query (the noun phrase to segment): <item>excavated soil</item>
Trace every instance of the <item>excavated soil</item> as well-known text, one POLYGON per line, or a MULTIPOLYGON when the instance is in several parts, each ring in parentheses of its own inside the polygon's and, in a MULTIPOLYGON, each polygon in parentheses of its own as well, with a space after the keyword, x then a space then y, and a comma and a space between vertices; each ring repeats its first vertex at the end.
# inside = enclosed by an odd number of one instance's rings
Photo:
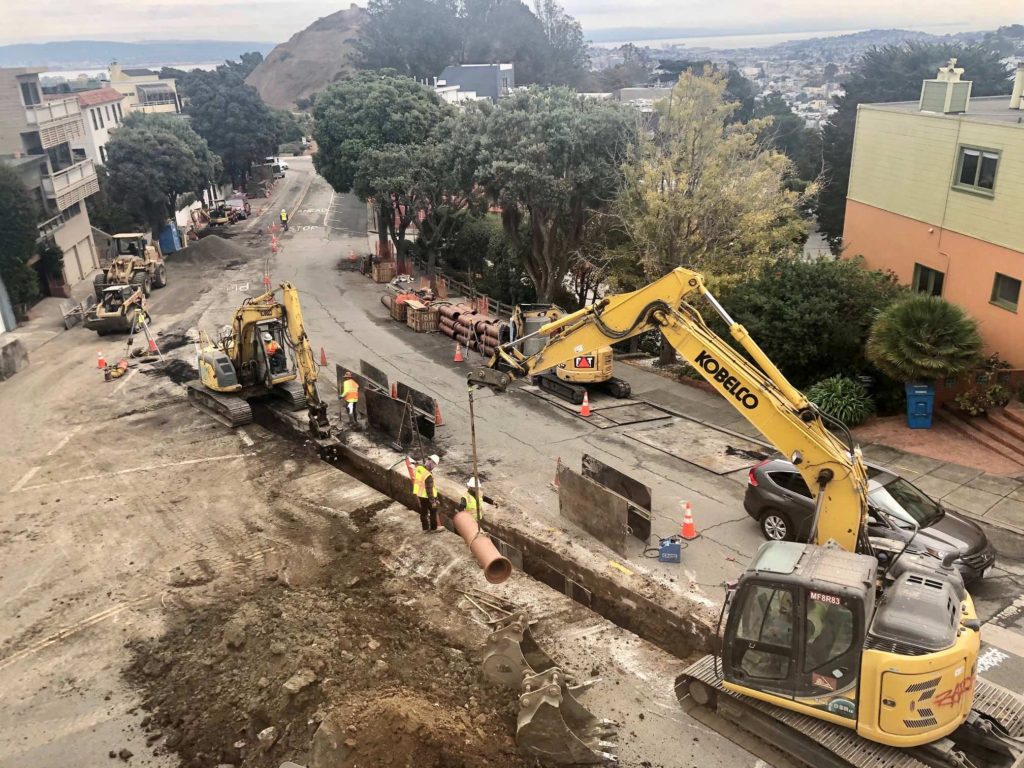
POLYGON ((184 766, 235 766, 278 768, 286 759, 311 768, 413 768, 517 768, 529 765, 515 752, 515 698, 482 682, 479 670, 452 641, 427 628, 418 618, 411 599, 434 587, 409 581, 397 595, 386 592, 383 583, 387 575, 372 537, 374 526, 371 514, 356 517, 360 529, 332 524, 327 549, 335 554, 322 568, 307 562, 302 570, 270 575, 262 586, 179 610, 165 636, 135 645, 126 678, 143 693, 144 725, 156 751, 176 751, 184 766))

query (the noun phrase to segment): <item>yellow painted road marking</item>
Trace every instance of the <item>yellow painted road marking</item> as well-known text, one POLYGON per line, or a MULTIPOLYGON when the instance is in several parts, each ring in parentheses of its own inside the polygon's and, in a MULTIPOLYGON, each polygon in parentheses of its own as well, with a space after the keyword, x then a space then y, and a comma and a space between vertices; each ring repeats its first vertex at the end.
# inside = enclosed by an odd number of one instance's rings
POLYGON ((610 566, 620 571, 625 574, 630 576, 634 575, 634 572, 620 563, 609 559, 608 563, 610 566))

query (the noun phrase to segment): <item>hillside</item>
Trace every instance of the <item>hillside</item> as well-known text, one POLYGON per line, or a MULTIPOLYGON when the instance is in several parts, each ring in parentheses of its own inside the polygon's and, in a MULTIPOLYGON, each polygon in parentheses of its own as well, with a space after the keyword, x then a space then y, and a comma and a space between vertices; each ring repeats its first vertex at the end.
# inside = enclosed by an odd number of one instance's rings
POLYGON ((246 79, 247 84, 254 86, 267 104, 280 108, 293 108, 297 99, 305 98, 321 90, 344 73, 350 71, 349 56, 353 49, 352 44, 367 16, 365 9, 352 4, 349 8, 319 19, 305 29, 297 33, 286 42, 276 46, 246 79))
POLYGON ((242 52, 256 51, 265 54, 273 48, 273 43, 261 42, 198 40, 158 40, 135 43, 112 41, 73 40, 60 42, 0 45, 0 67, 40 66, 63 69, 106 67, 113 61, 132 66, 183 65, 209 63, 238 58, 242 52))

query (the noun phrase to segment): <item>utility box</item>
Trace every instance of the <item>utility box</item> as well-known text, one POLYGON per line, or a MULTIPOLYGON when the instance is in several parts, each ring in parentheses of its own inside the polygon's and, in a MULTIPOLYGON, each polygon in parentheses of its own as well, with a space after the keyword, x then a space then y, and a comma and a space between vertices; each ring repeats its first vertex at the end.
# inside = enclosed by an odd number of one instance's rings
POLYGON ((905 387, 907 406, 907 426, 912 429, 931 429, 932 423, 934 400, 934 387, 929 384, 915 384, 907 383, 905 387))
POLYGON ((176 252, 182 248, 180 234, 175 224, 169 223, 160 231, 159 240, 160 251, 165 254, 176 252))
POLYGON ((681 564, 681 543, 679 537, 673 536, 659 541, 659 554, 658 558, 659 562, 681 564))

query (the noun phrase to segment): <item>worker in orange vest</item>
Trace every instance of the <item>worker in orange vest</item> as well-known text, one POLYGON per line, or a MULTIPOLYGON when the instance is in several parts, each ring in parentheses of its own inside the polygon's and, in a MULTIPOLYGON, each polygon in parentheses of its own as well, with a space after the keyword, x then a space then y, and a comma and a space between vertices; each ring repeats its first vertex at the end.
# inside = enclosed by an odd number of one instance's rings
POLYGON ((346 372, 344 376, 342 392, 342 397, 352 426, 358 428, 358 422, 356 409, 359 397, 359 387, 358 383, 351 372, 346 372))
POLYGON ((264 332, 262 336, 266 353, 272 373, 280 373, 285 371, 287 367, 287 361, 285 353, 283 349, 270 333, 264 332))

